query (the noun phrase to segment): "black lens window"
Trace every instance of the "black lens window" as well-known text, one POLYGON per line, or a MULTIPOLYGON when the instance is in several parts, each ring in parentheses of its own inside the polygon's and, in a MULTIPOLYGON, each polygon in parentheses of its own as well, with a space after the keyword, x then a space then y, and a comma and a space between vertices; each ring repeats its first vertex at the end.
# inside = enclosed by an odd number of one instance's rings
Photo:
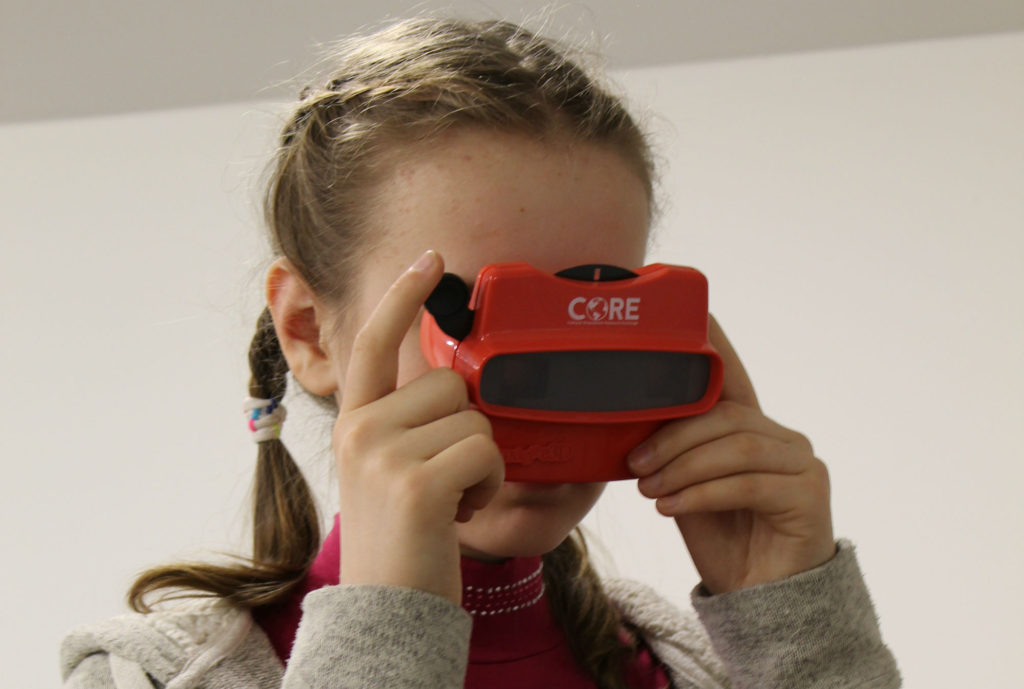
POLYGON ((481 376, 480 393, 484 402, 503 406, 552 411, 626 411, 662 408, 697 402, 704 396, 710 375, 710 361, 705 355, 690 353, 639 351, 571 351, 567 352, 536 352, 501 355, 488 359, 481 376))

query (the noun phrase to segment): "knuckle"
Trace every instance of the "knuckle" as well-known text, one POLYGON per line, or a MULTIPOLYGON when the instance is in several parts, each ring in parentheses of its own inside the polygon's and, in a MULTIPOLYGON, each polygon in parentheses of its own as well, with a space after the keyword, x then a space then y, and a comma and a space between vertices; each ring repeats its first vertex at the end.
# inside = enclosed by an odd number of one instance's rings
POLYGON ((474 456, 478 457, 483 461, 490 461, 501 460, 502 455, 498 446, 489 432, 480 432, 472 435, 467 438, 467 448, 474 456))
POLYGON ((346 417, 340 417, 335 427, 334 437, 335 445, 343 456, 350 457, 360 456, 366 453, 373 444, 377 434, 377 425, 372 418, 367 415, 353 415, 346 417))
POLYGON ((733 441, 736 448, 736 452, 743 457, 750 458, 756 457, 763 453, 764 449, 764 445, 762 440, 758 435, 751 433, 740 433, 734 436, 733 441))
POLYGON ((464 441, 464 446, 469 453, 478 454, 491 451, 490 445, 493 444, 493 440, 488 435, 478 432, 467 436, 464 441))
POLYGON ((462 377, 451 368, 443 366, 432 369, 429 374, 446 385, 450 385, 454 387, 457 383, 462 381, 462 377))
POLYGON ((738 480, 736 490, 739 495, 745 504, 753 504, 758 496, 760 489, 760 483, 758 479, 752 476, 743 476, 738 480))
POLYGON ((675 515, 676 509, 671 501, 666 499, 658 499, 655 503, 656 510, 663 516, 667 517, 671 517, 675 515))
POLYGON ((648 498, 654 498, 659 497, 659 493, 651 481, 644 478, 637 481, 637 488, 642 495, 648 498))
POLYGON ((481 411, 469 409, 459 413, 465 420, 472 434, 484 436, 490 439, 494 436, 490 420, 481 411))
POLYGON ((820 499, 828 500, 830 496, 830 478, 828 469, 824 462, 815 458, 810 470, 811 487, 815 495, 820 499))
POLYGON ((487 452, 490 462, 494 465, 501 468, 502 476, 504 473, 504 458, 499 447, 490 435, 487 435, 485 449, 487 452))
POLYGON ((389 478, 390 491, 396 504, 415 511, 422 509, 427 498, 426 493, 426 487, 431 482, 425 481, 416 471, 405 471, 389 478))
POLYGON ((390 471, 399 466, 408 455, 408 451, 398 446, 392 441, 380 445, 373 450, 374 460, 373 465, 380 468, 386 472, 390 471))
POLYGON ((384 449, 379 449, 373 453, 372 461, 361 462, 357 468, 346 477, 349 481, 357 490, 376 493, 389 490, 391 486, 395 485, 396 479, 401 474, 396 472, 396 465, 391 459, 388 451, 384 449))
POLYGON ((436 382, 441 394, 462 406, 468 399, 468 394, 465 382, 461 376, 450 368, 443 367, 432 370, 431 375, 436 382))
POLYGON ((489 433, 483 436, 486 440, 486 446, 492 456, 500 461, 504 458, 498 445, 489 433))
POLYGON ((809 438, 805 435, 796 431, 790 431, 790 442, 813 456, 814 453, 813 446, 809 438))
POLYGON ((738 425, 745 419, 747 412, 747 408, 734 401, 726 400, 718 403, 717 407, 719 413, 726 422, 731 425, 738 425))

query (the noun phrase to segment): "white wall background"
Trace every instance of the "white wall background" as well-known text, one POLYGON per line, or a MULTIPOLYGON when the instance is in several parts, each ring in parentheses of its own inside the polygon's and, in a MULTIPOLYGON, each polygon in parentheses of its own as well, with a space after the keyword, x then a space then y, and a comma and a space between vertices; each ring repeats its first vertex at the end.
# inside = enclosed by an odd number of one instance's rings
MULTIPOLYGON (((1022 454, 1019 441, 1024 412, 1024 33, 1001 36, 631 71, 614 75, 639 109, 648 111, 667 165, 657 259, 698 266, 710 277, 711 305, 748 367, 768 415, 809 435, 833 474, 836 534, 855 540, 887 641, 898 656, 908 687, 1012 686, 1023 680, 1016 658, 1024 640, 1022 454)), ((56 648, 68 627, 122 612, 124 592, 137 570, 164 560, 244 547, 246 499, 254 453, 238 407, 246 391, 245 351, 260 301, 262 250, 256 206, 260 173, 275 135, 277 105, 263 103, 0 128, 0 286, 3 480, 0 484, 0 543, 4 555, 0 660, 9 686, 57 686, 56 648)), ((587 523, 602 539, 619 573, 648 581, 683 605, 696 577, 672 525, 624 483, 615 485, 587 523)), ((294 399, 285 437, 327 500, 330 461, 326 421, 294 399)))

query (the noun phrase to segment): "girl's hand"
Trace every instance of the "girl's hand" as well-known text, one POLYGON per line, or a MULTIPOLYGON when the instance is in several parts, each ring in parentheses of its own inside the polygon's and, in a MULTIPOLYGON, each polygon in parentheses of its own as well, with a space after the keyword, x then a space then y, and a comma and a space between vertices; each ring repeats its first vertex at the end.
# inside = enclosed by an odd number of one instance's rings
POLYGON ((355 338, 344 382, 340 412, 332 434, 340 494, 341 583, 405 586, 430 592, 461 603, 460 549, 456 534, 456 522, 468 521, 475 510, 483 508, 494 496, 505 477, 502 457, 492 437, 490 423, 483 414, 469 409, 466 387, 461 377, 450 369, 436 368, 396 390, 399 348, 423 304, 443 272, 442 260, 431 251, 395 281, 355 338))
POLYGON ((630 453, 630 466, 639 478, 639 492, 655 500, 659 513, 674 517, 705 586, 712 593, 722 593, 787 577, 823 564, 835 554, 829 499, 829 481, 825 465, 815 457, 810 443, 805 436, 782 426, 763 415, 748 376, 717 322, 711 317, 709 331, 711 342, 723 359, 725 377, 719 402, 704 415, 671 421, 630 453))

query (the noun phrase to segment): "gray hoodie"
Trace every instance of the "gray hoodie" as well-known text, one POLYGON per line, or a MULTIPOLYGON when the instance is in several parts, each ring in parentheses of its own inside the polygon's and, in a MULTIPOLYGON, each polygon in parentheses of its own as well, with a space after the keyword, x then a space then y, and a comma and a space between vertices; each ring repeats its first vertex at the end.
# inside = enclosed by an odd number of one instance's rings
MULTIPOLYGON (((456 689, 464 685, 472 618, 460 607, 443 598, 412 589, 371 586, 329 586, 310 593, 303 601, 303 615, 288 666, 285 670, 266 637, 247 611, 231 607, 218 600, 200 600, 146 615, 134 614, 79 628, 66 637, 61 648, 61 667, 66 689, 243 689, 355 688, 456 689)), ((715 596, 705 595, 698 586, 691 595, 694 610, 681 611, 646 586, 625 580, 606 581, 606 590, 626 620, 634 624, 654 654, 667 667, 674 689, 890 688, 901 686, 895 660, 881 639, 874 610, 850 544, 840 540, 838 554, 822 566, 780 581, 715 596)))

